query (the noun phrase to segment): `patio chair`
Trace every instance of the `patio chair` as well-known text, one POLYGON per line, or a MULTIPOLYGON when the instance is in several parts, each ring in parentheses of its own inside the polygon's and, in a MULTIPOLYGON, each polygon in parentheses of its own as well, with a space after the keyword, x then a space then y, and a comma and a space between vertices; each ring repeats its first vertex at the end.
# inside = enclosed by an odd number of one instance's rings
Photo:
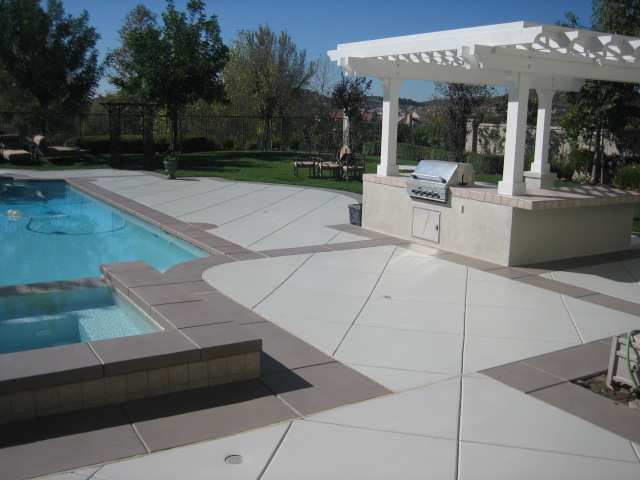
POLYGON ((316 163, 316 159, 311 157, 308 151, 306 158, 300 157, 296 155, 294 158, 293 166, 294 170, 294 175, 298 178, 300 168, 307 168, 310 177, 315 176, 316 163))
POLYGON ((347 181, 349 181, 350 177, 359 177, 362 181, 362 177, 365 170, 365 166, 366 156, 363 155, 362 158, 357 158, 355 154, 351 153, 346 153, 341 157, 340 162, 342 167, 342 171, 343 177, 347 181))
POLYGON ((80 157, 87 152, 76 146, 52 146, 48 144, 47 138, 41 135, 36 135, 32 141, 42 155, 53 157, 80 157))
POLYGON ((0 152, 3 159, 12 163, 18 163, 31 162, 33 158, 31 153, 27 150, 24 149, 23 144, 20 139, 20 136, 16 134, 8 134, 6 135, 0 135, 0 152))
POLYGON ((322 179, 324 171, 330 172, 334 177, 339 175, 341 170, 341 166, 338 160, 337 156, 335 152, 327 151, 321 151, 317 160, 316 161, 316 167, 318 170, 319 175, 322 179))

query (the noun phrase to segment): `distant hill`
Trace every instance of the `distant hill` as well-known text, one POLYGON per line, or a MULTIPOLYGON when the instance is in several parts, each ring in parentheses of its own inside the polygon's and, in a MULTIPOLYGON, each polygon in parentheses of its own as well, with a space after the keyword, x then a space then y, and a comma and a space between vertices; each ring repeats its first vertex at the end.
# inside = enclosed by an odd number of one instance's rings
MULTIPOLYGON (((435 99, 419 102, 411 99, 403 98, 399 98, 399 107, 402 109, 410 106, 417 107, 425 107, 440 103, 443 101, 439 99, 435 99)), ((370 108, 374 109, 381 106, 383 102, 383 97, 379 96, 370 96, 367 102, 370 108)))

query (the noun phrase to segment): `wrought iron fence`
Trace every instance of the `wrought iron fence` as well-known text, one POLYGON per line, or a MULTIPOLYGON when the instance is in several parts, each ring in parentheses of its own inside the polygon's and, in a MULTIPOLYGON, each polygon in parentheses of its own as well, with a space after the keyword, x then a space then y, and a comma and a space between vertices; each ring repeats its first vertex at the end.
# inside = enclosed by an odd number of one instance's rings
MULTIPOLYGON (((271 119, 268 124, 262 118, 246 116, 181 116, 179 120, 179 134, 181 139, 192 137, 202 137, 206 138, 221 148, 254 149, 258 148, 275 149, 303 148, 304 143, 317 143, 319 132, 332 132, 337 136, 342 130, 342 121, 328 118, 320 119, 309 117, 287 117, 271 119)), ((43 123, 31 113, 15 112, 0 112, 0 133, 16 133, 23 137, 31 138, 44 130, 50 143, 61 143, 81 137, 102 136, 110 136, 109 114, 80 114, 76 115, 55 113, 48 114, 43 123)), ((129 111, 119 114, 120 135, 143 135, 143 115, 129 111)), ((164 115, 153 115, 153 135, 158 138, 168 138, 170 134, 170 119, 164 115)))

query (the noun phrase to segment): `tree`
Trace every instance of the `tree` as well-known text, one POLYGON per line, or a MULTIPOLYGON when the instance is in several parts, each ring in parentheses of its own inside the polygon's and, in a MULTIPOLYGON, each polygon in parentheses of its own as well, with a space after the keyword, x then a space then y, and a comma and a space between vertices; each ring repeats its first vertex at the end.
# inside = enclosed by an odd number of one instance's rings
POLYGON ((472 116, 476 117, 482 114, 481 107, 485 105, 491 97, 494 91, 493 87, 482 85, 475 85, 469 84, 436 82, 435 86, 436 92, 448 101, 445 108, 445 115, 448 132, 448 147, 453 153, 457 162, 461 161, 466 144, 467 130, 467 125, 472 116))
POLYGON ((232 49, 231 58, 224 72, 224 78, 227 84, 231 101, 237 109, 249 113, 257 114, 263 121, 261 148, 268 148, 271 138, 272 120, 276 115, 281 116, 286 115, 295 105, 302 95, 303 89, 308 83, 313 71, 312 66, 306 62, 306 50, 299 50, 288 34, 283 31, 277 36, 268 26, 260 25, 256 31, 244 30, 239 32, 232 49))
POLYGON ((320 54, 317 59, 313 62, 313 74, 310 80, 310 89, 321 96, 329 96, 335 87, 335 86, 341 77, 341 69, 325 54, 320 54))
POLYGON ((220 75, 228 59, 228 48, 222 41, 217 17, 213 15, 207 18, 204 12, 205 3, 200 0, 188 0, 186 13, 176 10, 174 0, 167 0, 167 9, 162 15, 162 26, 157 23, 155 16, 144 7, 138 6, 128 15, 120 32, 122 45, 118 50, 109 53, 109 61, 114 70, 110 80, 114 85, 134 94, 142 101, 156 103, 165 108, 171 122, 171 152, 176 151, 178 143, 178 118, 185 106, 200 99, 210 102, 224 99, 224 86, 220 75))
POLYGON ((108 58, 112 71, 109 75, 109 79, 111 83, 115 84, 119 82, 126 84, 133 79, 129 78, 133 73, 133 47, 131 43, 132 38, 137 34, 141 34, 146 28, 155 26, 157 21, 157 15, 151 11, 144 5, 138 4, 132 11, 128 13, 124 20, 124 24, 118 32, 121 45, 118 49, 109 52, 108 58))
MULTIPOLYGON (((567 106, 566 112, 560 122, 575 147, 584 144, 592 151, 590 182, 594 183, 598 181, 604 182, 606 166, 604 155, 604 142, 608 139, 615 139, 629 121, 633 98, 638 99, 638 85, 594 80, 587 80, 580 91, 563 93, 567 106)), ((634 36, 640 35, 640 0, 592 0, 592 29, 609 33, 634 36)), ((567 13, 565 21, 557 23, 563 26, 574 28, 579 24, 579 19, 572 13, 567 13)))
POLYGON ((593 12, 591 17, 593 30, 630 36, 640 36, 640 0, 592 0, 592 6, 593 12))
POLYGON ((363 77, 350 77, 342 76, 340 80, 334 88, 332 92, 332 105, 336 108, 343 111, 344 115, 348 119, 347 131, 343 132, 344 136, 344 142, 350 147, 352 147, 351 130, 361 105, 366 103, 368 97, 372 82, 363 77))
POLYGON ((25 92, 32 97, 33 112, 37 116, 42 133, 46 133, 46 112, 52 108, 64 111, 74 111, 88 104, 95 91, 103 71, 103 65, 98 62, 98 53, 94 45, 100 37, 93 27, 88 26, 89 16, 85 10, 78 18, 65 14, 61 0, 48 0, 44 11, 39 0, 1 0, 0 5, 0 66, 3 72, 0 77, 1 87, 25 92))

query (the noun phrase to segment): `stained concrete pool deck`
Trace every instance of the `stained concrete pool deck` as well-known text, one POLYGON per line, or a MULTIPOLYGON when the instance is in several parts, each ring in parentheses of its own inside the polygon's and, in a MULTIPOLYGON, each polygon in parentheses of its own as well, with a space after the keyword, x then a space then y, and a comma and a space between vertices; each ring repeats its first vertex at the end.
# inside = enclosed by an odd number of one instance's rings
MULTIPOLYGON (((245 479, 324 478, 570 479, 599 478, 639 479, 640 475, 640 413, 587 392, 569 381, 608 369, 610 336, 640 327, 640 249, 636 238, 628 251, 526 268, 505 268, 346 225, 347 207, 355 198, 336 192, 280 185, 229 182, 212 179, 169 180, 145 173, 89 170, 65 172, 76 184, 114 195, 108 200, 139 211, 141 217, 179 220, 190 224, 195 239, 201 231, 218 238, 210 248, 226 261, 211 265, 182 264, 166 272, 263 340, 262 375, 256 380, 13 424, 0 434, 0 478, 29 478, 51 473, 53 479, 180 478, 241 478, 245 479)), ((60 178, 60 172, 27 172, 31 177, 60 178)), ((26 174, 6 169, 1 174, 26 174)))

